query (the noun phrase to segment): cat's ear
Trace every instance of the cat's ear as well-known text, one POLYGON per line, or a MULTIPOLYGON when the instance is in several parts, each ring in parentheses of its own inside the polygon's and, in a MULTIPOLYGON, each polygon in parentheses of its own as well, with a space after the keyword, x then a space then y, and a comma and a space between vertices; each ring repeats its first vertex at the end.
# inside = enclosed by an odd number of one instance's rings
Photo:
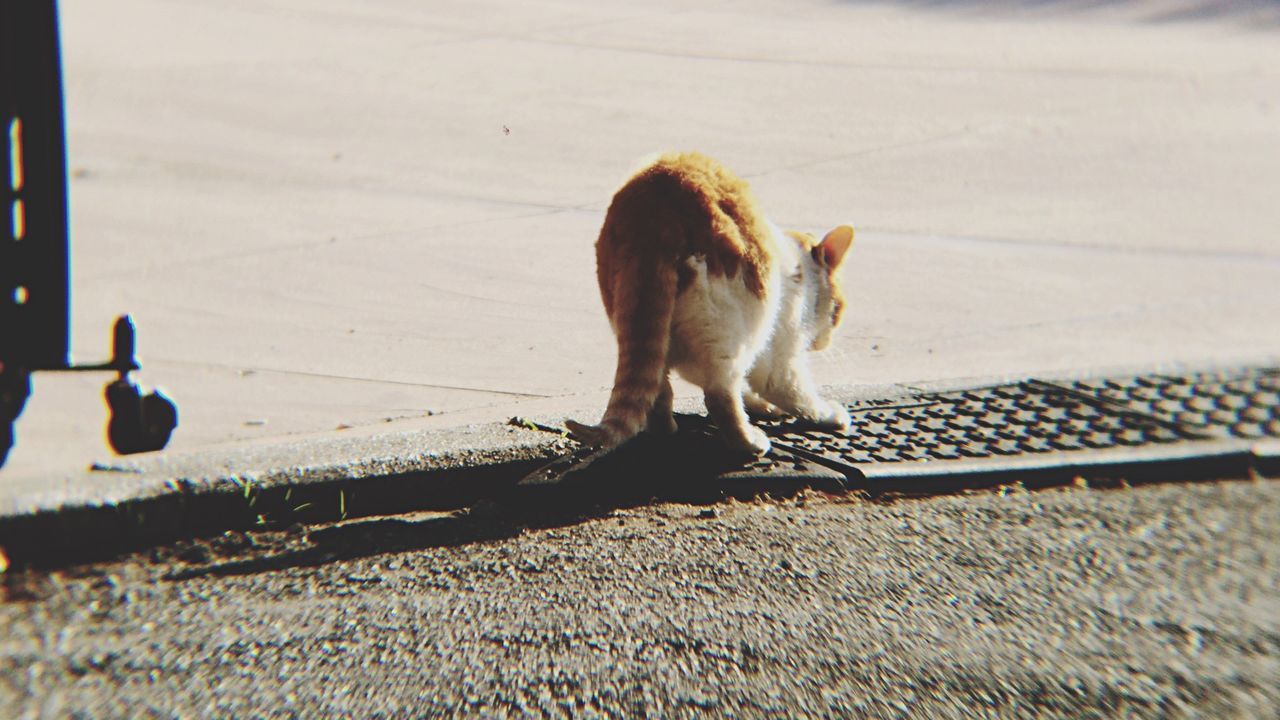
POLYGON ((854 228, 849 225, 840 225, 827 233, 821 242, 813 250, 814 258, 821 264, 830 269, 839 268, 854 238, 854 228))

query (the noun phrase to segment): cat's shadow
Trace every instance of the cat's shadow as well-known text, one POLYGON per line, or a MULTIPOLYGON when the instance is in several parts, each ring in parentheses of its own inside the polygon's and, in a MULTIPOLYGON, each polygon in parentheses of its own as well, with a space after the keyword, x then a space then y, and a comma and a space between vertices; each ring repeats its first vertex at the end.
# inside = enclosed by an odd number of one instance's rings
POLYGON ((467 509, 430 518, 380 517, 348 521, 310 531, 305 546, 275 553, 174 570, 165 579, 180 580, 211 576, 242 576, 297 568, 318 567, 342 561, 442 547, 452 547, 511 538, 529 530, 567 527, 610 516, 616 511, 665 503, 709 506, 731 498, 746 500, 766 494, 783 500, 808 490, 838 493, 847 489, 844 480, 835 473, 817 468, 763 471, 767 462, 746 463, 728 453, 713 437, 701 432, 684 432, 667 438, 642 435, 616 451, 592 463, 588 471, 578 472, 556 484, 520 485, 514 483, 467 509))

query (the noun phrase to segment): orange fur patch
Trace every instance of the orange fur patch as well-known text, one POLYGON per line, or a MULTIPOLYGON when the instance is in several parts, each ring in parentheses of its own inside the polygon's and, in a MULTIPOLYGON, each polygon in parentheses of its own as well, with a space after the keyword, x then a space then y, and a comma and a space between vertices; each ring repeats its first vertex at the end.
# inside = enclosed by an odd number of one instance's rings
POLYGON ((667 153, 634 175, 614 196, 596 245, 598 277, 606 311, 615 320, 616 291, 623 275, 634 275, 638 268, 660 265, 677 270, 680 291, 692 280, 683 261, 695 255, 704 258, 711 276, 739 277, 753 294, 764 299, 768 273, 775 256, 774 241, 768 224, 761 215, 747 183, 710 158, 698 153, 667 153))

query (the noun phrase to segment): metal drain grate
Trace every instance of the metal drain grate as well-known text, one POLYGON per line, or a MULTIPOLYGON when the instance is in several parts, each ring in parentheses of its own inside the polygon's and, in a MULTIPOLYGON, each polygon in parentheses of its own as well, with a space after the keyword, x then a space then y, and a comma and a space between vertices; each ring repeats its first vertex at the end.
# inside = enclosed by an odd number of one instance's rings
POLYGON ((1000 457, 1025 454, 1174 442, 1186 438, 1178 429, 1137 414, 1113 413, 1064 393, 1043 390, 1024 383, 922 397, 928 404, 862 410, 851 407, 852 423, 847 433, 837 437, 823 431, 777 430, 772 436, 788 445, 802 448, 848 464, 913 461, 919 462, 1000 457))
POLYGON ((853 423, 847 432, 838 435, 782 423, 765 425, 779 450, 868 477, 880 475, 928 475, 1040 467, 1068 467, 1131 460, 1168 459, 1240 452, 1240 444, 1210 443, 1214 440, 1280 437, 1280 371, 1270 368, 1180 376, 1156 375, 1056 383, 1034 380, 956 392, 924 394, 895 400, 865 401, 849 405, 853 423))
POLYGON ((1032 380, 964 390, 850 402, 851 428, 840 434, 811 429, 787 421, 760 424, 773 440, 773 452, 743 467, 740 458, 726 456, 710 421, 700 416, 680 416, 680 433, 669 438, 640 437, 611 452, 582 448, 528 475, 521 485, 556 485, 569 478, 633 476, 649 481, 664 477, 680 484, 698 478, 764 483, 841 484, 841 480, 943 477, 981 475, 1028 471, 1075 472, 1089 467, 1130 472, 1137 466, 1176 461, 1184 471, 1196 463, 1215 473, 1249 466, 1257 470, 1274 467, 1280 454, 1280 436, 1280 368, 1250 368, 1182 375, 1159 374, 1061 382, 1032 380))
POLYGON ((1138 376, 1114 379, 1078 381, 1067 384, 1070 389, 1096 396, 1132 411, 1142 413, 1210 436, 1246 438, 1280 437, 1280 369, 1248 369, 1176 376, 1166 375, 1138 376))

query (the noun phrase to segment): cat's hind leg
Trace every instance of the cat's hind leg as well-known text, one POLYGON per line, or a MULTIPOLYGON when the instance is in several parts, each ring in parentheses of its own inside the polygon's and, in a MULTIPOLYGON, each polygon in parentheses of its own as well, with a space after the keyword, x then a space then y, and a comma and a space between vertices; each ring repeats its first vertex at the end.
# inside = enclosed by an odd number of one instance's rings
POLYGON ((609 280, 601 279, 602 291, 607 288, 615 303, 610 312, 617 340, 618 352, 614 383, 604 416, 599 424, 593 426, 571 421, 565 422, 572 436, 587 445, 602 449, 615 447, 629 440, 645 428, 656 401, 668 388, 668 356, 672 319, 678 286, 677 272, 674 266, 660 261, 657 254, 650 257, 630 258, 633 262, 626 271, 617 273, 609 280))
POLYGON ((673 415, 673 390, 668 374, 662 383, 652 409, 648 412, 646 430, 651 433, 661 435, 669 435, 677 432, 678 427, 673 415))

